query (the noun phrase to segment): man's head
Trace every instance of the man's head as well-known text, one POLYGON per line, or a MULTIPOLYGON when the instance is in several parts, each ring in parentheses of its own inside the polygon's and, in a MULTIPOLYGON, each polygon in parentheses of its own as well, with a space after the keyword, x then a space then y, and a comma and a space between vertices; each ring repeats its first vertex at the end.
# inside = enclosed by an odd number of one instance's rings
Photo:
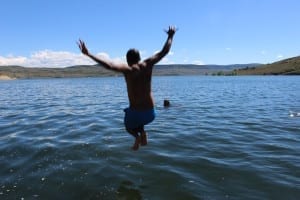
POLYGON ((126 55, 128 65, 130 66, 134 64, 137 64, 141 59, 139 51, 136 49, 129 49, 126 55))

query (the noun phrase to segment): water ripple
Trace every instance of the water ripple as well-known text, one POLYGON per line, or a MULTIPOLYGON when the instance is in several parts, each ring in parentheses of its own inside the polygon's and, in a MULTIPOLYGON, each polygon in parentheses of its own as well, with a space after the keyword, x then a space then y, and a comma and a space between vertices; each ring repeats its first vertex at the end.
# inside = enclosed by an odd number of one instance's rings
POLYGON ((300 195, 300 153, 300 124, 299 117, 290 117, 290 111, 299 112, 300 86, 298 78, 290 77, 154 77, 153 90, 157 103, 157 119, 147 127, 149 144, 136 152, 129 150, 134 140, 123 128, 123 109, 128 105, 123 78, 83 79, 18 80, 0 85, 0 133, 0 199, 175 199, 297 199, 300 195), (165 98, 171 99, 171 107, 165 109, 161 104, 165 98))

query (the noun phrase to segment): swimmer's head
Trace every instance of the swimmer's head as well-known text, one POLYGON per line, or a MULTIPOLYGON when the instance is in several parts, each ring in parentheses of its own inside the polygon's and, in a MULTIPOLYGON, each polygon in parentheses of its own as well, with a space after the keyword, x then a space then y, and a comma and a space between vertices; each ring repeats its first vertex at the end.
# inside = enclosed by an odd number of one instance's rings
POLYGON ((134 65, 132 64, 137 64, 141 59, 139 51, 136 49, 129 49, 126 55, 127 62, 129 66, 134 65))
POLYGON ((170 101, 166 99, 164 101, 164 107, 169 107, 170 105, 170 101))

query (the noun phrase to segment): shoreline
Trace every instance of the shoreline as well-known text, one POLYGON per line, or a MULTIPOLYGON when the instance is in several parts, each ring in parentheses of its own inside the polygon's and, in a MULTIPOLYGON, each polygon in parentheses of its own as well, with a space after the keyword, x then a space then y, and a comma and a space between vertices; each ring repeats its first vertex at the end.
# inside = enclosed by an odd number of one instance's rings
POLYGON ((0 81, 13 80, 17 79, 16 78, 12 78, 6 75, 0 75, 0 81))
MULTIPOLYGON (((38 79, 55 79, 74 78, 95 78, 114 77, 121 77, 123 76, 113 75, 109 75, 91 76, 63 76, 59 77, 55 76, 34 76, 30 77, 14 78, 10 77, 6 75, 0 75, 0 81, 9 81, 21 79, 21 80, 38 79)), ((248 76, 300 76, 297 74, 269 74, 265 75, 255 74, 239 74, 235 75, 229 74, 223 73, 225 74, 206 74, 208 75, 202 74, 174 74, 170 73, 172 74, 153 74, 153 77, 166 76, 209 76, 213 77, 220 76, 233 76, 237 77, 248 76)))

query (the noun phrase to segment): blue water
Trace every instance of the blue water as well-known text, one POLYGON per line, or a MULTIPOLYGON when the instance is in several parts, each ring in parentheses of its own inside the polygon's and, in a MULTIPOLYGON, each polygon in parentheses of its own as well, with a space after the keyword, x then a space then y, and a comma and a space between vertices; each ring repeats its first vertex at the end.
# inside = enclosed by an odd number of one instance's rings
POLYGON ((157 117, 154 122, 146 126, 149 138, 148 145, 135 152, 130 149, 133 143, 133 137, 127 134, 123 125, 124 108, 128 106, 126 88, 123 78, 52 79, 0 81, 0 199, 163 199, 300 199, 300 117, 296 114, 300 113, 300 77, 281 76, 224 77, 188 76, 186 77, 153 77, 153 92, 156 102, 157 117), (170 99, 171 107, 163 108, 163 99, 170 99))

